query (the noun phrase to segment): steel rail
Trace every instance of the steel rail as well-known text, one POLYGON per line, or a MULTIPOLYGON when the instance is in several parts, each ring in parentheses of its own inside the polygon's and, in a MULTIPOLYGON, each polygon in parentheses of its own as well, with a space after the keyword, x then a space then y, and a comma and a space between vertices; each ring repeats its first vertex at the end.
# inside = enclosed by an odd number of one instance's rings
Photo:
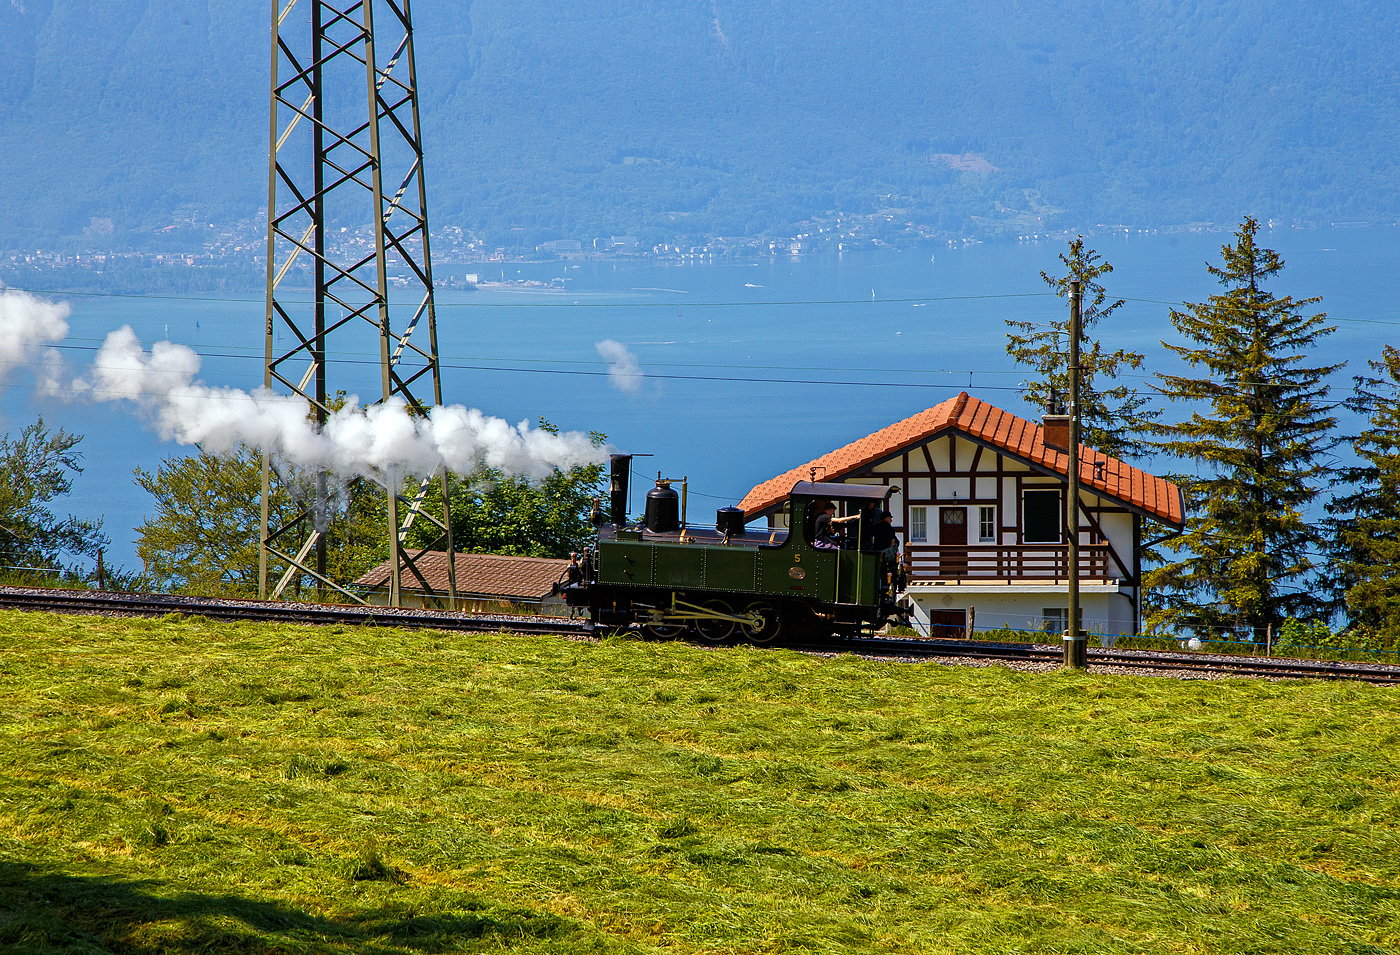
POLYGON ((553 618, 535 618, 524 615, 482 615, 429 610, 409 610, 357 605, 318 605, 267 601, 229 600, 150 594, 136 594, 32 588, 0 587, 0 609, 114 616, 158 617, 176 613, 221 621, 270 622, 319 625, 342 625, 431 629, 461 632, 488 632, 507 631, 528 634, 579 636, 592 634, 592 627, 585 622, 553 618))
MULTIPOLYGON (((1087 655, 1089 664, 1124 668, 1187 671, 1289 679, 1351 679, 1386 685, 1400 685, 1400 669, 1368 664, 1283 658, 1228 658, 1218 655, 1207 657, 1161 651, 1136 651, 1090 648, 1087 655)), ((800 649, 823 650, 844 649, 866 654, 883 654, 922 657, 957 657, 979 659, 1056 663, 1062 661, 1063 650, 1046 646, 972 641, 898 640, 883 638, 856 638, 840 644, 812 645, 800 649)))

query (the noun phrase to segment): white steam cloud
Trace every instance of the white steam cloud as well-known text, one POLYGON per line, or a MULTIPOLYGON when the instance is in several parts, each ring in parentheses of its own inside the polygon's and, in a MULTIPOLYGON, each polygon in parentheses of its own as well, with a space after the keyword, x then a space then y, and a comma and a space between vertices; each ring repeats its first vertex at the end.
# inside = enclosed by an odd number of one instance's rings
POLYGON ((46 346, 62 342, 70 331, 66 319, 70 312, 68 304, 46 302, 28 294, 0 287, 0 382, 4 381, 18 367, 35 366, 42 386, 50 384, 61 359, 58 352, 46 346))
POLYGON ((644 376, 636 356, 624 344, 612 339, 606 339, 596 343, 595 347, 598 353, 609 365, 608 371, 610 382, 621 391, 631 393, 639 390, 644 376))
POLYGON ((362 408, 353 397, 319 430, 308 417, 309 404, 297 397, 208 385, 197 378, 201 357, 187 346, 160 341, 147 350, 129 326, 109 333, 89 370, 79 377, 65 381, 56 352, 43 346, 60 342, 67 334, 67 306, 47 303, 26 293, 0 289, 0 361, 7 361, 0 373, 24 363, 36 369, 42 390, 57 396, 101 402, 130 402, 163 439, 224 454, 244 445, 270 453, 292 466, 346 477, 357 474, 381 480, 430 474, 442 468, 463 476, 483 464, 514 476, 540 481, 559 469, 603 461, 607 454, 587 436, 576 432, 556 434, 530 427, 528 421, 516 425, 460 405, 436 406, 424 417, 410 417, 402 400, 362 408))

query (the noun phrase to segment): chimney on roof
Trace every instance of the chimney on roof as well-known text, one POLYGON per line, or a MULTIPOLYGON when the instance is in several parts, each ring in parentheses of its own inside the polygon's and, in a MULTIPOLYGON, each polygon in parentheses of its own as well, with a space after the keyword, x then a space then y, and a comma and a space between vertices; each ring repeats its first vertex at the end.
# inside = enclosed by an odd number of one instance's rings
POLYGON ((1045 446, 1065 453, 1069 452, 1070 423, 1070 416, 1063 414, 1047 414, 1042 417, 1042 435, 1045 446))

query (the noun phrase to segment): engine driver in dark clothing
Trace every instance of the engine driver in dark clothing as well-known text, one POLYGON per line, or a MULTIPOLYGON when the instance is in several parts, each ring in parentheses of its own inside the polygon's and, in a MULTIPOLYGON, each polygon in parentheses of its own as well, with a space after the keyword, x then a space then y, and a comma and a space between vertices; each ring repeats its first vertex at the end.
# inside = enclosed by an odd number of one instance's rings
POLYGON ((899 561, 899 544, 897 534, 892 525, 892 516, 891 512, 880 510, 877 514, 872 534, 872 549, 879 551, 879 577, 882 603, 889 602, 890 619, 898 621, 899 615, 893 604, 893 595, 903 588, 905 581, 899 561))
POLYGON ((872 539, 873 549, 879 551, 883 560, 889 562, 897 562, 898 556, 898 539, 896 531, 892 528, 892 514, 887 511, 880 511, 872 532, 872 539))
POLYGON ((814 523, 813 548, 827 550, 839 550, 845 538, 845 528, 838 526, 857 520, 858 514, 842 518, 836 517, 836 506, 830 502, 823 502, 814 523))

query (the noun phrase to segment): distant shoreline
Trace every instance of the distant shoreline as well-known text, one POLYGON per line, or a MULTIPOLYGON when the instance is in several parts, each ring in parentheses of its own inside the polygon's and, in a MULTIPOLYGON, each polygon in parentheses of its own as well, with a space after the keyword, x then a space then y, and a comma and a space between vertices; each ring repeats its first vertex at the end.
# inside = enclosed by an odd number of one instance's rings
POLYGON ((552 294, 570 294, 569 290, 561 287, 553 286, 537 280, 507 280, 494 282, 479 282, 474 286, 465 286, 463 290, 514 292, 526 292, 552 294))

